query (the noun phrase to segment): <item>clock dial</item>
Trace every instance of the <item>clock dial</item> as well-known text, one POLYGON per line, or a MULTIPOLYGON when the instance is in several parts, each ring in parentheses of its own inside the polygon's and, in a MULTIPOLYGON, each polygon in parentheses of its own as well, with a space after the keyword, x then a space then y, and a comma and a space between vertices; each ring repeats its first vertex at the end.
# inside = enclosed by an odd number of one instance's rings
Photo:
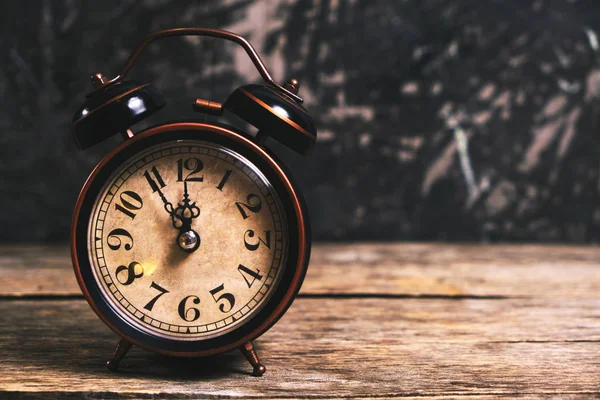
POLYGON ((287 238, 285 214, 277 194, 263 174, 242 156, 224 147, 196 140, 181 140, 154 146, 122 165, 111 177, 98 196, 88 226, 88 245, 94 278, 110 305, 119 316, 133 326, 156 336, 178 340, 198 340, 219 336, 244 324, 264 306, 280 281, 287 254, 287 238))

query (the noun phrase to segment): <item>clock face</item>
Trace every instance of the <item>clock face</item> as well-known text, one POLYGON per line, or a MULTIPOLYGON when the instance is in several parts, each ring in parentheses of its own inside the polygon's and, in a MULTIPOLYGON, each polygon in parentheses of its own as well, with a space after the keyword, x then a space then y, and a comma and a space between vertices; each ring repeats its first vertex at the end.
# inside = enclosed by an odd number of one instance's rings
POLYGON ((207 339, 225 334, 243 325, 264 306, 274 292, 286 266, 287 248, 286 217, 278 195, 263 174, 244 157, 224 147, 197 140, 179 140, 156 145, 124 163, 110 178, 95 201, 87 230, 89 258, 95 280, 104 297, 117 315, 135 328, 159 337, 182 341, 207 339))

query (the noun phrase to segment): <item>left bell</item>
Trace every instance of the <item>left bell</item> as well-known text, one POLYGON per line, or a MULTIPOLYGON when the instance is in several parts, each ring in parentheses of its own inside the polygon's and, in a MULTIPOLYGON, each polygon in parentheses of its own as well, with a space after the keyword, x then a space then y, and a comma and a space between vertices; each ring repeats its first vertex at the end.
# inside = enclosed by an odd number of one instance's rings
POLYGON ((118 133, 126 131, 131 126, 157 111, 165 105, 165 101, 159 90, 153 84, 142 84, 132 81, 120 81, 113 84, 109 84, 94 91, 86 100, 83 105, 75 114, 72 121, 74 138, 79 149, 86 149, 118 133))

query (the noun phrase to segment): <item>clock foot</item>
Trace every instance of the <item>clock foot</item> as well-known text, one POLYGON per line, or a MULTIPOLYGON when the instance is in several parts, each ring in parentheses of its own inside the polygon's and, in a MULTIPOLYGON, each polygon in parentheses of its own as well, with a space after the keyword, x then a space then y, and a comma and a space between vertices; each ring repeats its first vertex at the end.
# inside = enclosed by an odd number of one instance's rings
POLYGON ((242 353, 253 367, 253 371, 252 376, 262 376, 266 371, 266 367, 262 364, 261 364, 259 359, 254 348, 253 342, 249 341, 239 348, 242 353))
POLYGON ((109 370, 113 372, 118 371, 119 363, 131 348, 132 344, 128 341, 124 339, 121 339, 116 347, 115 352, 111 360, 107 361, 106 365, 109 370))

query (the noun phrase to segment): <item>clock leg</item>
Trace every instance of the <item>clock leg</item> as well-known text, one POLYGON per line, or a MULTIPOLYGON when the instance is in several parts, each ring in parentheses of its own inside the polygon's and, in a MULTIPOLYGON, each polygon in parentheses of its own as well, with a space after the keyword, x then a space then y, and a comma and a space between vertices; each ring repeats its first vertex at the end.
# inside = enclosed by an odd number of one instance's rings
POLYGON ((113 357, 105 364, 110 371, 114 372, 118 371, 119 363, 131 348, 132 344, 128 341, 124 339, 121 339, 118 344, 116 348, 113 357))
POLYGON ((253 342, 249 341, 239 348, 242 353, 253 367, 253 371, 252 376, 262 376, 266 371, 266 367, 262 364, 261 364, 259 359, 254 348, 253 342))

